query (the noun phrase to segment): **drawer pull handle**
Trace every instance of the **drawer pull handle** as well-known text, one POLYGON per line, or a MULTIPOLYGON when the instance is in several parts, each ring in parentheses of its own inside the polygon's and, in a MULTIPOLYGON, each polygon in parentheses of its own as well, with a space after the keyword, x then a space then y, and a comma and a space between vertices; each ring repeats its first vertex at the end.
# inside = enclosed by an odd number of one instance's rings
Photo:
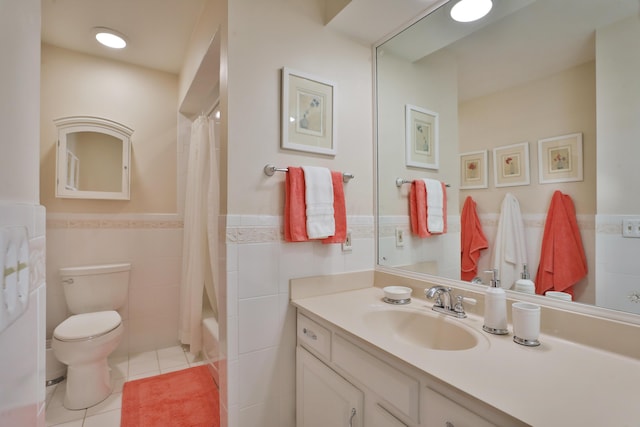
POLYGON ((313 340, 317 340, 317 336, 312 330, 305 328, 303 328, 303 331, 304 335, 305 335, 313 340))
POLYGON ((353 427, 353 420, 356 415, 356 409, 354 408, 351 409, 351 414, 349 420, 349 427, 353 427))

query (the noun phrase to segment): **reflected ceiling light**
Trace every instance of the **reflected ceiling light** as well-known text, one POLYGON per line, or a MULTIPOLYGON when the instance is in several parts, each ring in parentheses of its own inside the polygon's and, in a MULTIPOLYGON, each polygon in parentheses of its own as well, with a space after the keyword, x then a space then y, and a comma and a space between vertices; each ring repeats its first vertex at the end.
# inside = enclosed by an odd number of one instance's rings
POLYGON ((491 0, 461 0, 454 5, 450 12, 451 17, 456 21, 461 22, 471 22, 480 19, 489 13, 493 5, 491 0))
POLYGON ((110 48, 119 49, 126 47, 127 43, 124 36, 116 31, 108 28, 102 27, 95 27, 93 30, 96 40, 103 45, 110 48))

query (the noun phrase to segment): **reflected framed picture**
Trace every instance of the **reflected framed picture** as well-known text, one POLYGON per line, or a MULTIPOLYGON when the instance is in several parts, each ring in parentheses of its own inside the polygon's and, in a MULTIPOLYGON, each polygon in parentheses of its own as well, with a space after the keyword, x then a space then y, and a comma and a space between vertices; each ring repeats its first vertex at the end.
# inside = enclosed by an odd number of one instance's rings
POLYGON ((439 146, 438 113, 419 107, 407 104, 405 107, 405 115, 406 129, 405 133, 406 155, 406 165, 426 169, 439 169, 439 146))
POLYGON ((583 146, 582 137, 582 132, 538 140, 539 184, 579 181, 583 181, 583 156, 582 152, 583 146))
POLYGON ((521 186, 530 184, 529 157, 529 142, 523 142, 521 143, 498 147, 493 150, 494 173, 495 187, 521 186))
POLYGON ((488 188, 488 173, 487 150, 480 150, 482 151, 477 151, 462 153, 460 155, 460 169, 461 173, 460 180, 461 184, 460 189, 483 189, 488 188))
POLYGON ((336 144, 334 121, 335 84, 327 80, 302 72, 283 67, 282 72, 282 95, 281 99, 282 117, 281 148, 328 155, 335 155, 337 151, 336 144))

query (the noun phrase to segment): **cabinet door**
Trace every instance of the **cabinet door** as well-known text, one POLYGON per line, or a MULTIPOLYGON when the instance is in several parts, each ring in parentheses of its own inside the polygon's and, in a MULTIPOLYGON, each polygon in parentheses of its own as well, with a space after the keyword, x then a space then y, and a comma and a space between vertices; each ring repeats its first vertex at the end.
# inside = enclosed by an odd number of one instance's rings
POLYGON ((424 415, 424 421, 426 426, 431 427, 496 427, 495 425, 453 401, 434 391, 426 388, 423 401, 425 406, 424 415))
POLYGON ((376 404, 372 412, 372 427, 407 427, 407 425, 403 423, 381 406, 376 404))
POLYGON ((296 421, 297 427, 363 427, 363 405, 364 397, 361 391, 328 367, 322 362, 301 347, 297 347, 297 406, 296 421))

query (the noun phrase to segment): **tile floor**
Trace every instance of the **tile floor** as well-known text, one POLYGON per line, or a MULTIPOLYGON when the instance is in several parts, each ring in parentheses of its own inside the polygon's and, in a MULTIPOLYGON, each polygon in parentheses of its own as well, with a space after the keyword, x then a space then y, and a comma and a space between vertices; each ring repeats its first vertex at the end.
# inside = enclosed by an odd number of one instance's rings
POLYGON ((114 385, 112 394, 102 402, 88 409, 74 411, 65 409, 62 403, 64 396, 66 381, 47 387, 46 393, 46 426, 73 427, 120 427, 122 390, 124 383, 128 381, 152 376, 183 369, 205 363, 189 353, 182 346, 175 346, 154 351, 109 358, 112 378, 114 385))

